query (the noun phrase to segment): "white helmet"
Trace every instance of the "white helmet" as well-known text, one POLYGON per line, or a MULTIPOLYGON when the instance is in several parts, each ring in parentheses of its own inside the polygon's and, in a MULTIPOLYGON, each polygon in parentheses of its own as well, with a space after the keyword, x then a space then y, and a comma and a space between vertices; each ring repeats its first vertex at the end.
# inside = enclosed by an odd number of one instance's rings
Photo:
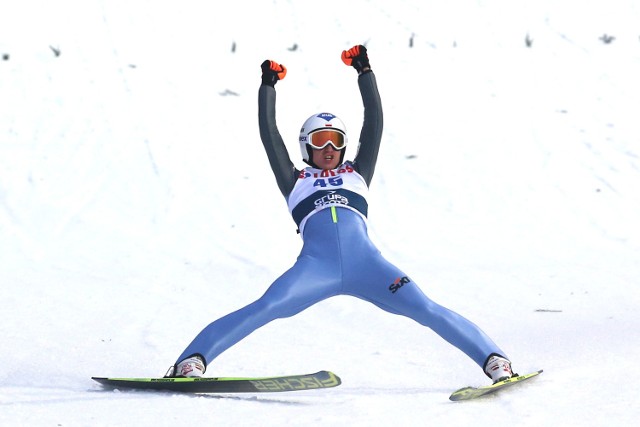
MULTIPOLYGON (((336 130, 344 135, 344 140, 343 147, 335 147, 338 148, 344 148, 347 144, 346 128, 343 122, 336 116, 330 113, 324 112, 323 113, 315 114, 307 119, 302 126, 299 136, 299 141, 302 157, 304 161, 312 166, 312 152, 313 149, 310 144, 311 139, 310 134, 320 130, 325 130, 329 129, 336 130)), ((340 163, 342 163, 346 149, 341 149, 340 163)))

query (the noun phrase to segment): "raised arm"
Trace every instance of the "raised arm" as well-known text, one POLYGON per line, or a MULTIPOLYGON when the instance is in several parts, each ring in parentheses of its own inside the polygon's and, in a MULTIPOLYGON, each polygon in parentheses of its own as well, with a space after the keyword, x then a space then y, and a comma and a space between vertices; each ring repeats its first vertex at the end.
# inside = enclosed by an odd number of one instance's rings
POLYGON ((364 119, 359 141, 359 148, 354 161, 355 168, 363 177, 369 186, 375 170, 383 129, 383 115, 381 101, 374 73, 371 70, 366 47, 359 45, 342 52, 342 59, 345 64, 354 67, 358 73, 358 83, 364 106, 364 119))
POLYGON ((261 64, 262 72, 262 83, 259 89, 259 97, 258 101, 259 111, 259 122, 260 136, 268 157, 270 165, 275 176, 279 189, 286 198, 290 193, 294 186, 299 172, 294 166, 290 159, 289 155, 283 140, 277 128, 275 108, 276 104, 276 92, 274 87, 276 82, 284 78, 286 74, 286 69, 283 65, 278 64, 273 61, 266 60, 261 64))

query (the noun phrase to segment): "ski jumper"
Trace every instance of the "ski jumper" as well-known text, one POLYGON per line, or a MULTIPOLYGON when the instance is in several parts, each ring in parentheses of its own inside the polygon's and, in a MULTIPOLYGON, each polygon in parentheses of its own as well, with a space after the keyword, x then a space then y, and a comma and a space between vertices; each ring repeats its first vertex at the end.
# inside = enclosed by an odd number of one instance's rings
POLYGON ((327 298, 339 295, 351 295, 370 302, 388 312, 408 317, 429 328, 465 353, 481 367, 491 353, 504 354, 476 325, 454 312, 430 300, 406 273, 386 260, 367 236, 367 192, 373 175, 382 133, 382 108, 374 74, 370 70, 357 78, 364 106, 364 118, 358 153, 353 162, 346 162, 330 172, 308 167, 300 171, 294 167, 276 125, 275 115, 276 93, 274 87, 262 84, 259 90, 259 121, 261 138, 279 187, 285 198, 303 239, 303 247, 294 265, 274 282, 258 300, 213 322, 202 330, 180 356, 177 362, 194 355, 202 356, 206 364, 257 329, 276 319, 290 317, 327 298))

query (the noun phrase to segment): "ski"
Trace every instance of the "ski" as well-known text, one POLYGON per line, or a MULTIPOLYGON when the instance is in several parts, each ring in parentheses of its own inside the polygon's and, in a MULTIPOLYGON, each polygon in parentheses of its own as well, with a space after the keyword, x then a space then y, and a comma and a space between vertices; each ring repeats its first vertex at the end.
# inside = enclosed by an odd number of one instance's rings
POLYGON ((194 378, 122 378, 93 377, 91 378, 109 389, 129 389, 163 391, 190 393, 253 393, 294 391, 320 389, 335 387, 341 384, 341 379, 334 373, 327 371, 320 371, 312 374, 266 377, 246 377, 242 378, 230 377, 208 378, 204 377, 194 378))
POLYGON ((541 374, 544 370, 540 370, 528 374, 515 376, 488 386, 474 387, 465 387, 458 390, 451 394, 449 398, 452 401, 471 400, 494 393, 500 390, 520 383, 541 374))

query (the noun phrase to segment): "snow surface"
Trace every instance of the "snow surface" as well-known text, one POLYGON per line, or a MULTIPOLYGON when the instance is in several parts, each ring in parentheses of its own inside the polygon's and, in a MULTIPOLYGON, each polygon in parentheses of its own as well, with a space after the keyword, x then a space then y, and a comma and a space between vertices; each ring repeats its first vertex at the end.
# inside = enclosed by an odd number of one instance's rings
POLYGON ((623 426, 638 418, 640 339, 640 157, 640 28, 640 8, 635 0, 569 2, 547 1, 300 1, 238 2, 110 0, 23 1, 6 4, 0 16, 0 298, 0 426, 326 425, 331 426, 440 425, 623 426), (354 70, 340 63, 341 50, 366 42, 385 106, 385 132, 370 202, 371 235, 386 256, 410 274, 431 298, 475 321, 507 351, 519 373, 543 368, 546 373, 527 385, 480 401, 453 404, 448 393, 462 386, 489 382, 476 365, 429 330, 353 298, 339 297, 322 302, 297 316, 267 325, 216 359, 207 372, 213 376, 279 375, 330 369, 342 376, 343 385, 331 390, 269 395, 201 396, 104 391, 90 376, 160 376, 205 324, 256 299, 294 261, 301 245, 260 145, 257 124, 257 94, 261 61, 270 57, 288 66, 288 77, 278 85, 278 123, 294 159, 298 160, 297 129, 315 111, 330 110, 345 120, 355 143, 363 116, 354 70))

